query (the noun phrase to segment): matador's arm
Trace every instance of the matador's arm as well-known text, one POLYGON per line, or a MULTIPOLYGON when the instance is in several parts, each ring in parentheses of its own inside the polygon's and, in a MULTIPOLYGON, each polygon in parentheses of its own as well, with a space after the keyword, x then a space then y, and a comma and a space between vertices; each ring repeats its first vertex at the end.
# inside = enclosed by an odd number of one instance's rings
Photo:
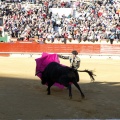
POLYGON ((58 57, 64 59, 69 59, 69 56, 63 56, 58 54, 58 57))

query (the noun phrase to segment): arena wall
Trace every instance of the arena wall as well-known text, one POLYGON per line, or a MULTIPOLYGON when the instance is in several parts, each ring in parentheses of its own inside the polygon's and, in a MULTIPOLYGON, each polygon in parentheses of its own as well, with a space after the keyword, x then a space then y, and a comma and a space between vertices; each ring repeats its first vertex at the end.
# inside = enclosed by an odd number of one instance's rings
POLYGON ((89 55, 87 54, 92 55, 120 55, 120 44, 41 44, 34 42, 36 43, 0 43, 0 55, 7 56, 9 56, 9 54, 30 54, 28 53, 33 54, 38 54, 43 52, 56 53, 71 53, 72 50, 76 50, 80 53, 78 54, 89 55))

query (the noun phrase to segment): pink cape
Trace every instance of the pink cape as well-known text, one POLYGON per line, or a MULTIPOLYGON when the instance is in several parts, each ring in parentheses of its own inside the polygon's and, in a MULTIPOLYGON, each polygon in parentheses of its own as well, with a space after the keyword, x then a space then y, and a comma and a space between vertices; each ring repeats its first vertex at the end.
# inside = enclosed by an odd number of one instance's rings
MULTIPOLYGON (((57 63, 60 63, 60 61, 58 55, 57 54, 48 54, 48 53, 42 53, 42 56, 41 57, 34 60, 36 61, 36 73, 38 73, 37 75, 41 79, 42 76, 42 73, 40 73, 43 72, 47 65, 52 62, 57 62, 57 63), (41 72, 38 71, 41 71, 41 72), (38 72, 39 72, 39 73, 38 72)), ((62 89, 65 87, 62 85, 58 83, 55 83, 54 85, 62 89)))

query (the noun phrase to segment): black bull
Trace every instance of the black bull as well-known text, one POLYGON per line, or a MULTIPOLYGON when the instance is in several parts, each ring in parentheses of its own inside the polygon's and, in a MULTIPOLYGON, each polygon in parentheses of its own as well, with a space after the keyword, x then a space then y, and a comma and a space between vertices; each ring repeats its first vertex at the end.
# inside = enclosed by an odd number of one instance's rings
MULTIPOLYGON (((55 62, 52 62, 48 64, 48 65, 42 73, 41 82, 44 86, 46 84, 48 85, 47 92, 48 90, 48 95, 52 94, 51 93, 50 90, 51 86, 55 83, 58 83, 63 85, 69 89, 69 97, 72 98, 71 84, 69 83, 73 83, 77 88, 80 92, 83 99, 85 97, 80 87, 77 82, 79 81, 79 75, 77 71, 82 72, 87 72, 90 76, 93 81, 94 81, 94 77, 93 77, 94 75, 92 71, 86 70, 76 70, 72 68, 65 66, 64 66, 60 64, 55 62)), ((35 74, 37 74, 42 71, 37 71, 39 72, 35 74)))

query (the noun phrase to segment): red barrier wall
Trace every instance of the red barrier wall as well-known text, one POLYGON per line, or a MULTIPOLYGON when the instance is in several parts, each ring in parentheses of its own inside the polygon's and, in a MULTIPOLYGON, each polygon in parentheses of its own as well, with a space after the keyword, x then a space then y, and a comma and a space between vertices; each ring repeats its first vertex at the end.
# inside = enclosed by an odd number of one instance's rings
POLYGON ((120 55, 120 44, 111 44, 113 45, 109 44, 105 45, 107 44, 101 44, 100 49, 100 54, 116 54, 120 55))
POLYGON ((109 44, 47 44, 31 43, 0 43, 0 52, 35 52, 39 53, 43 52, 58 53, 69 53, 73 50, 77 50, 79 53, 84 54, 120 54, 120 45, 118 44, 111 44, 113 45, 109 44))
POLYGON ((98 44, 46 44, 30 43, 0 43, 0 52, 44 52, 59 53, 69 53, 73 50, 77 50, 80 53, 92 53, 99 54, 100 52, 100 45, 98 44))

